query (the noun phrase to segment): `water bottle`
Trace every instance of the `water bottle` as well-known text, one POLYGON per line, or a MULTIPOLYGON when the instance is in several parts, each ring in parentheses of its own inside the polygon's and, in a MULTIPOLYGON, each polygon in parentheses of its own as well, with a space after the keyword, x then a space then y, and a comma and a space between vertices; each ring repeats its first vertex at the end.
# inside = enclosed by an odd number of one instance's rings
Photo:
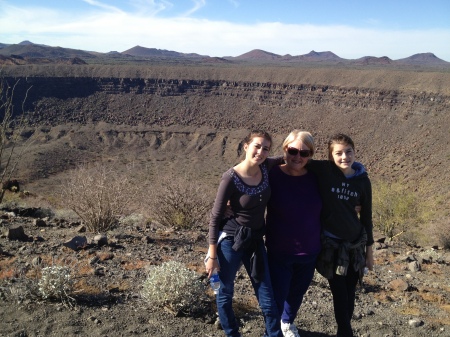
POLYGON ((217 295, 220 287, 220 283, 219 276, 217 270, 218 269, 214 269, 214 270, 211 275, 210 280, 211 287, 216 295, 217 295))
POLYGON ((369 269, 370 268, 366 267, 364 269, 364 275, 368 275, 369 271, 369 269))

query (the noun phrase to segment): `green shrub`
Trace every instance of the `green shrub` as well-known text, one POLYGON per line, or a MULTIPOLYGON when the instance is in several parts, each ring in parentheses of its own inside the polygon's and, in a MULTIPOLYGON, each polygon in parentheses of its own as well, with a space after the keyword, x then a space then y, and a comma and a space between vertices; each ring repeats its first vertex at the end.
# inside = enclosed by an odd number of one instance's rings
POLYGON ((188 269, 181 263, 174 261, 170 261, 157 266, 151 266, 148 272, 148 275, 142 286, 142 297, 150 304, 159 307, 163 307, 167 308, 176 315, 185 315, 192 316, 201 312, 205 311, 205 286, 201 281, 198 274, 188 269))
POLYGON ((373 188, 373 218, 374 226, 391 239, 407 230, 419 221, 418 201, 415 195, 399 183, 395 183, 377 182, 373 188))

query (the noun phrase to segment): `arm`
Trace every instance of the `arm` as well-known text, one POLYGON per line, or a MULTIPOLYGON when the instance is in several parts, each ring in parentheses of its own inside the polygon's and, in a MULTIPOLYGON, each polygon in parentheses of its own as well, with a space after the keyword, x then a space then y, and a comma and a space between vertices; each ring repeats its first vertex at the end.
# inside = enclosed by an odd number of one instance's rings
POLYGON ((227 204, 230 199, 233 189, 234 185, 229 175, 226 172, 222 177, 216 196, 215 200, 214 205, 211 212, 211 219, 209 225, 209 247, 207 257, 205 261, 205 267, 209 277, 210 277, 214 269, 220 270, 220 268, 217 257, 217 243, 219 231, 220 223, 223 218, 224 214, 227 204))
POLYGON ((373 249, 373 245, 369 245, 371 246, 366 246, 366 265, 368 268, 368 269, 372 271, 374 266, 373 249))
POLYGON ((365 192, 366 192, 362 201, 360 217, 362 223, 366 231, 368 240, 366 247, 366 265, 369 270, 373 270, 374 263, 373 252, 373 245, 374 241, 373 236, 372 210, 372 192, 370 180, 368 180, 366 185, 365 192))
POLYGON ((284 158, 283 156, 271 156, 273 157, 269 157, 265 160, 267 161, 267 166, 269 170, 273 167, 279 165, 281 165, 285 163, 284 158))
POLYGON ((209 247, 207 256, 205 264, 205 268, 208 275, 208 278, 210 278, 212 273, 215 269, 220 270, 220 266, 218 262, 217 253, 217 244, 210 244, 209 247))
POLYGON ((361 207, 360 220, 366 231, 367 235, 367 245, 370 246, 374 243, 373 234, 372 210, 372 193, 371 184, 368 178, 364 188, 364 192, 361 198, 361 207))
POLYGON ((328 175, 329 173, 326 168, 330 167, 331 162, 327 160, 320 160, 310 159, 306 165, 306 169, 309 170, 315 174, 319 179, 324 175, 328 175))

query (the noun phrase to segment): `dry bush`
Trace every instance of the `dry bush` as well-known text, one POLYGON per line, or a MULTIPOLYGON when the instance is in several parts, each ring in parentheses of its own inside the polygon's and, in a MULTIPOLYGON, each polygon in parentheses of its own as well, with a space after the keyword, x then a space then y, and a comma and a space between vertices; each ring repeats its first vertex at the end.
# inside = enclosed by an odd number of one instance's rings
POLYGON ((185 178, 174 175, 166 177, 155 183, 152 187, 150 204, 150 208, 153 218, 165 226, 171 226, 184 228, 188 229, 197 226, 205 226, 209 220, 209 213, 211 209, 213 200, 209 193, 209 189, 198 181, 194 181, 186 177, 185 178))
POLYGON ((386 235, 391 239, 412 228, 414 224, 419 221, 418 206, 418 201, 415 195, 409 191, 400 183, 394 183, 378 182, 374 184, 373 193, 373 218, 374 226, 386 235))
POLYGON ((448 220, 449 219, 444 217, 430 223, 429 233, 431 230, 431 235, 437 244, 445 249, 446 249, 450 250, 450 224, 448 220))
POLYGON ((142 286, 142 296, 151 306, 164 307, 170 310, 173 314, 178 315, 182 314, 184 315, 193 316, 206 310, 206 301, 205 286, 201 281, 199 275, 185 267, 182 263, 174 261, 170 261, 157 266, 150 266, 147 277, 142 286))
POLYGON ((10 85, 7 80, 3 77, 3 69, 0 75, 0 204, 2 201, 6 190, 3 188, 3 184, 11 179, 16 170, 18 164, 25 151, 31 143, 33 139, 34 130, 30 130, 27 140, 20 150, 17 149, 22 134, 26 127, 28 115, 25 113, 24 106, 30 87, 25 93, 22 102, 22 110, 19 114, 14 111, 15 105, 14 93, 19 82, 17 79, 14 84, 10 85))
POLYGON ((116 170, 113 164, 96 164, 92 166, 84 165, 72 171, 67 180, 62 187, 61 201, 65 207, 74 211, 82 220, 85 224, 88 230, 92 232, 105 232, 118 222, 119 218, 130 214, 139 207, 141 200, 142 185, 136 179, 131 169, 123 173, 116 170))

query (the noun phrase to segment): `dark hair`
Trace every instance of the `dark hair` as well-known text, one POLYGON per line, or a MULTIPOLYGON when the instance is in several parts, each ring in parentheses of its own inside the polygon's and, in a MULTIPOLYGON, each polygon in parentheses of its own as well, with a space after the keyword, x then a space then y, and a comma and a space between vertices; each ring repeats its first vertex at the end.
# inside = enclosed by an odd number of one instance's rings
POLYGON ((268 132, 261 130, 253 130, 244 138, 243 143, 244 144, 250 144, 256 136, 257 137, 261 137, 265 139, 270 142, 271 146, 272 144, 272 138, 268 132))
POLYGON ((340 133, 334 135, 329 139, 328 144, 328 158, 329 160, 333 160, 332 152, 335 144, 345 144, 350 145, 355 151, 355 148, 353 140, 348 136, 344 134, 340 133))

